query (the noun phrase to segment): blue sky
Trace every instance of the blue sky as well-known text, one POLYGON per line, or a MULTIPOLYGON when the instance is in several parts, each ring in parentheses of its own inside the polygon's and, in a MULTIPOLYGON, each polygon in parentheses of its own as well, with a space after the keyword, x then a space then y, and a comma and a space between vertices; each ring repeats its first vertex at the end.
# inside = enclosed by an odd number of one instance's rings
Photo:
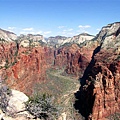
POLYGON ((69 36, 73 36, 79 34, 83 32, 87 32, 90 34, 96 35, 102 27, 110 23, 116 22, 120 22, 120 12, 119 14, 120 6, 120 0, 0 0, 0 28, 7 30, 12 31, 18 35, 21 34, 25 34, 29 33, 36 34, 41 34, 45 36, 45 37, 52 36, 60 35, 69 36))

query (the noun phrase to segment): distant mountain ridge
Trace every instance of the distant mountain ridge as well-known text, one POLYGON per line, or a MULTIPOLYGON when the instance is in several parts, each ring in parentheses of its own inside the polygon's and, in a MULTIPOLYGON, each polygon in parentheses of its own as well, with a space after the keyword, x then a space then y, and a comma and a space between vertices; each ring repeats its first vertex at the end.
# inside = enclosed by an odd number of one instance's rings
POLYGON ((69 43, 75 43, 80 44, 84 42, 84 41, 88 41, 94 38, 96 36, 91 35, 87 33, 81 33, 81 34, 74 36, 70 39, 63 42, 63 44, 68 42, 69 43))
POLYGON ((69 37, 61 36, 60 35, 58 36, 53 37, 53 36, 46 38, 47 43, 51 45, 62 44, 62 42, 68 38, 69 37))
POLYGON ((115 34, 115 31, 118 31, 119 33, 120 29, 120 22, 114 22, 116 23, 112 23, 102 27, 100 31, 96 36, 88 34, 89 33, 82 33, 78 35, 76 35, 72 37, 60 36, 61 35, 56 36, 52 36, 47 38, 44 38, 44 36, 39 34, 33 35, 35 34, 29 34, 25 35, 21 34, 22 35, 18 36, 14 33, 6 30, 0 29, 0 38, 3 39, 8 42, 12 42, 14 40, 20 40, 22 41, 22 45, 24 46, 28 46, 29 42, 30 41, 34 42, 36 45, 36 43, 41 41, 41 42, 51 46, 53 46, 57 45, 58 47, 63 45, 67 43, 73 44, 74 43, 83 45, 87 44, 86 45, 93 43, 92 44, 94 43, 90 41, 93 40, 96 42, 100 43, 102 38, 103 39, 105 40, 103 47, 104 45, 104 47, 110 45, 106 43, 110 43, 110 39, 111 41, 116 34, 117 36, 117 32, 115 34))
POLYGON ((5 40, 9 42, 10 41, 14 40, 18 37, 17 36, 15 33, 5 30, 4 30, 0 28, 0 38, 5 40))
POLYGON ((28 34, 26 35, 22 34, 19 36, 18 37, 15 33, 11 32, 1 29, 0 30, 0 38, 3 39, 8 42, 12 42, 14 40, 18 40, 23 41, 24 46, 28 46, 29 41, 31 40, 32 42, 36 42, 40 41, 46 44, 54 46, 56 45, 61 46, 59 45, 64 45, 66 43, 75 43, 79 44, 84 42, 84 41, 93 39, 94 37, 95 36, 86 33, 82 33, 78 35, 72 37, 60 36, 61 35, 57 36, 53 37, 53 36, 46 38, 44 38, 44 36, 39 34, 33 35, 35 34, 28 34), (27 45, 24 44, 28 43, 27 44, 27 45))

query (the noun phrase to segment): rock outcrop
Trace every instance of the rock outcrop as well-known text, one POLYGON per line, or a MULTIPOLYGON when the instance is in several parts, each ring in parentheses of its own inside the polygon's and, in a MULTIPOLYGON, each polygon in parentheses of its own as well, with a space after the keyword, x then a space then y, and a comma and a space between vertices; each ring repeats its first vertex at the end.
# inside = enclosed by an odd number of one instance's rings
MULTIPOLYGON (((31 115, 26 109, 25 101, 26 103, 29 99, 25 94, 19 91, 15 90, 12 89, 11 92, 11 96, 10 96, 6 112, 3 112, 0 108, 0 119, 3 120, 34 120, 34 116, 31 115)), ((38 118, 37 120, 39 120, 38 118)))
POLYGON ((62 44, 63 45, 66 43, 73 43, 80 44, 84 42, 84 41, 88 41, 93 39, 95 36, 85 33, 81 33, 81 34, 74 36, 72 38, 64 40, 62 44))
POLYGON ((9 42, 10 42, 16 39, 17 37, 17 35, 12 32, 7 31, 2 29, 0 29, 0 38, 5 40, 9 42))
POLYGON ((78 76, 82 76, 84 71, 91 59, 93 51, 93 48, 89 48, 85 47, 80 48, 77 44, 71 44, 73 45, 64 46, 56 50, 54 55, 55 55, 54 65, 59 67, 60 68, 64 68, 66 72, 66 73, 71 74, 72 74, 78 77, 78 76))
POLYGON ((45 40, 49 43, 48 44, 55 46, 57 45, 58 47, 65 44, 75 44, 73 43, 80 44, 84 42, 84 41, 88 41, 93 39, 95 36, 85 33, 81 33, 81 34, 71 37, 60 36, 50 37, 47 39, 45 40))
POLYGON ((15 114, 21 112, 26 111, 25 105, 25 101, 26 103, 29 99, 25 94, 19 91, 15 90, 12 89, 11 92, 12 90, 11 94, 8 104, 7 108, 7 112, 12 115, 13 114, 15 114))
POLYGON ((54 57, 54 53, 52 48, 42 47, 41 46, 32 48, 26 48, 20 47, 18 51, 15 44, 11 44, 10 46, 8 45, 3 45, 1 48, 2 51, 3 49, 3 53, 1 50, 1 70, 3 74, 2 75, 3 79, 5 79, 9 87, 23 92, 30 95, 33 91, 33 89, 37 83, 38 83, 42 82, 46 80, 46 69, 48 69, 51 65, 53 61, 54 57))
POLYGON ((80 91, 78 91, 75 95, 78 100, 76 100, 75 106, 76 110, 77 108, 81 114, 88 119, 97 120, 101 120, 106 117, 117 112, 120 112, 120 63, 119 54, 120 54, 118 49, 120 44, 119 45, 120 35, 120 23, 114 23, 104 27, 103 27, 98 36, 97 40, 100 41, 100 46, 99 46, 94 50, 93 54, 92 59, 85 71, 83 76, 80 80, 81 84, 80 91))
POLYGON ((46 44, 46 42, 43 36, 44 35, 36 34, 37 35, 29 34, 25 35, 21 34, 21 35, 17 37, 17 39, 20 43, 20 46, 27 47, 34 46, 32 47, 38 46, 42 44, 46 44))
POLYGON ((69 39, 67 37, 63 36, 54 36, 56 37, 52 37, 46 38, 46 40, 48 44, 53 46, 57 45, 61 45, 62 44, 64 40, 69 39))

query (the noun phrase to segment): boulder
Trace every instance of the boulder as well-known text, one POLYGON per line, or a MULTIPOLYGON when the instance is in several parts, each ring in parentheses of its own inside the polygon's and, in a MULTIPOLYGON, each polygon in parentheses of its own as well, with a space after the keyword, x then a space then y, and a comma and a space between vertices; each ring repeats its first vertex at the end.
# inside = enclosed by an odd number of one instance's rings
POLYGON ((25 104, 23 104, 29 100, 29 99, 25 94, 19 91, 15 90, 12 89, 12 94, 8 103, 8 105, 7 110, 9 114, 13 114, 21 112, 27 110, 25 108, 25 104))

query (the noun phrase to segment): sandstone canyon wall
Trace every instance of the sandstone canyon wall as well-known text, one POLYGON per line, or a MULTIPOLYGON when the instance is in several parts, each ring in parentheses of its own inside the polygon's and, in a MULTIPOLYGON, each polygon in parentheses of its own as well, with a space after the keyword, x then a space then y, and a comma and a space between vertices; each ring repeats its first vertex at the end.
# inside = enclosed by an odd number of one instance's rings
POLYGON ((2 76, 10 87, 21 91, 25 93, 30 95, 33 91, 33 86, 34 88, 35 84, 42 82, 46 80, 46 70, 52 67, 54 68, 58 68, 62 69, 63 68, 66 73, 75 75, 77 77, 82 76, 83 72, 91 59, 92 54, 93 50, 91 48, 91 50, 87 48, 80 48, 78 45, 74 44, 70 46, 66 47, 59 48, 55 50, 53 49, 55 48, 44 47, 40 46, 31 48, 27 47, 17 47, 15 43, 10 43, 12 44, 1 44, 1 54, 0 52, 1 57, 0 58, 1 62, 0 66, 1 65, 2 76))
POLYGON ((120 48, 120 22, 116 23, 110 24, 102 28, 102 29, 99 33, 94 40, 86 41, 80 46, 76 44, 64 45, 58 48, 48 47, 44 46, 32 47, 24 47, 20 46, 14 42, 8 43, 0 43, 0 74, 2 78, 3 78, 10 88, 13 88, 23 92, 30 96, 33 92, 34 86, 39 83, 46 81, 46 70, 50 68, 55 68, 64 69, 68 75, 72 74, 73 75, 80 78, 80 87, 79 91, 75 94, 76 100, 74 105, 77 110, 87 119, 97 120, 101 120, 106 117, 116 112, 120 112, 120 48))
POLYGON ((113 23, 115 24, 110 24, 107 26, 102 28, 102 29, 98 35, 98 36, 97 40, 101 43, 100 44, 94 51, 93 54, 92 59, 85 71, 83 76, 80 80, 81 85, 80 89, 75 95, 77 99, 75 103, 75 108, 87 119, 97 120, 101 120, 106 117, 117 112, 120 112, 120 61, 119 56, 120 58, 120 53, 119 49, 120 45, 119 41, 120 39, 120 23, 113 23))
POLYGON ((18 51, 16 45, 17 44, 11 43, 11 45, 7 44, 1 45, 1 54, 0 52, 1 58, 1 65, 2 77, 8 85, 11 88, 16 89, 30 95, 33 91, 34 85, 38 83, 42 82, 46 80, 46 69, 48 69, 51 65, 53 61, 54 58, 53 49, 45 47, 40 47, 42 46, 31 48, 32 49, 20 47, 18 51), (4 66, 6 67, 3 67, 4 66))
POLYGON ((66 73, 69 74, 76 75, 74 76, 79 77, 83 75, 85 69, 88 65, 91 59, 94 47, 91 48, 83 47, 80 48, 77 44, 73 44, 69 46, 64 46, 55 50, 55 54, 54 52, 55 56, 54 65, 59 67, 60 68, 64 68, 66 73))

